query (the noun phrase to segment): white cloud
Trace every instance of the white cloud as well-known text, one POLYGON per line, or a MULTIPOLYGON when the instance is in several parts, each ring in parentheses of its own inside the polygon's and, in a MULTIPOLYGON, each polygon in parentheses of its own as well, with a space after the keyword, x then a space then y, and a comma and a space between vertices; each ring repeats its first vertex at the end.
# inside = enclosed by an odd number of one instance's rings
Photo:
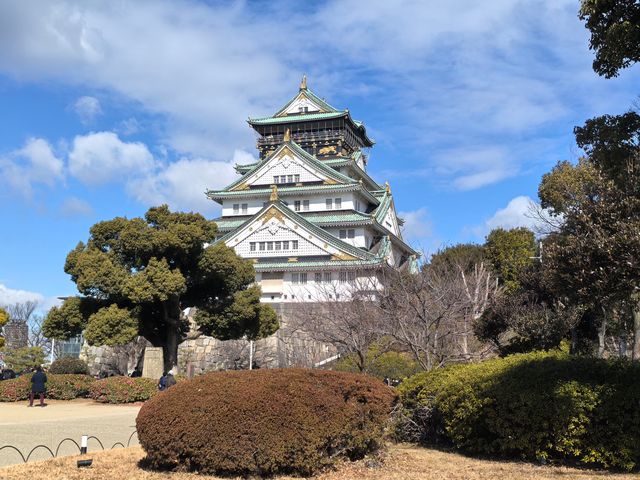
POLYGON ((92 123, 94 119, 102 113, 101 105, 97 98, 90 96, 79 97, 73 105, 73 109, 79 117, 82 123, 87 124, 92 123))
POLYGON ((87 216, 91 215, 93 212, 91 205, 87 202, 83 200, 76 197, 70 197, 65 199, 60 206, 60 213, 66 217, 87 216))
POLYGON ((87 184, 94 185, 105 183, 115 178, 121 179, 150 171, 154 166, 154 160, 152 155, 145 144, 138 142, 123 142, 114 132, 98 132, 75 137, 69 155, 69 169, 71 174, 87 184))
POLYGON ((432 223, 429 217, 429 212, 427 208, 423 207, 416 210, 404 212, 399 212, 399 216, 405 221, 402 231, 403 237, 410 242, 423 242, 428 238, 433 236, 433 228, 432 223))
POLYGON ((46 140, 39 138, 29 138, 22 149, 15 150, 4 157, 0 157, 0 174, 5 182, 14 190, 28 198, 33 195, 33 185, 37 183, 53 186, 57 182, 63 179, 64 162, 55 155, 50 144, 46 140))
POLYGON ((39 293, 29 291, 9 288, 3 284, 0 284, 0 305, 6 306, 18 303, 21 303, 29 301, 34 301, 40 304, 45 301, 45 297, 39 293))
POLYGON ((139 201, 150 206, 166 203, 174 209, 195 211, 205 214, 210 214, 219 211, 219 205, 205 196, 205 190, 221 188, 232 182, 237 176, 232 163, 212 161, 200 158, 189 159, 184 158, 170 164, 153 174, 131 180, 127 186, 128 193, 139 201))
POLYGON ((499 209, 488 219, 482 225, 474 227, 471 231, 478 237, 483 237, 492 230, 498 228, 510 229, 520 227, 525 227, 539 234, 543 235, 548 232, 549 228, 552 224, 557 224, 559 220, 553 220, 545 211, 541 209, 539 204, 527 196, 518 196, 509 201, 506 207, 499 209))

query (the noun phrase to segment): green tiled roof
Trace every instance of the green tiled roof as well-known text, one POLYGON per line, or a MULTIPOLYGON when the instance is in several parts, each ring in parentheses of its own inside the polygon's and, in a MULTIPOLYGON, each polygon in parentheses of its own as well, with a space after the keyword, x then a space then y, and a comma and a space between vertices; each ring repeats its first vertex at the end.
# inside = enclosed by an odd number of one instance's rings
MULTIPOLYGON (((296 212, 308 221, 317 225, 327 226, 332 225, 352 225, 359 224, 363 225, 370 224, 373 220, 370 215, 352 210, 344 210, 346 211, 308 212, 296 212)), ((245 215, 214 219, 220 230, 232 230, 239 227, 252 216, 245 215)))
MULTIPOLYGON (((286 147, 290 148, 294 152, 319 170, 325 173, 331 179, 344 183, 354 183, 355 180, 343 174, 324 164, 293 141, 289 141, 282 144, 274 151, 259 162, 255 163, 253 167, 247 174, 259 169, 266 164, 276 155, 286 147)), ((222 190, 229 190, 239 185, 245 181, 245 176, 242 176, 227 186, 222 190)))
POLYGON ((315 113, 291 115, 280 117, 266 117, 253 119, 249 118, 248 123, 252 125, 266 125, 297 122, 302 121, 325 120, 339 118, 348 115, 348 111, 341 111, 321 113, 315 113))
POLYGON ((339 111, 319 97, 307 88, 301 88, 297 94, 282 107, 279 111, 274 114, 274 117, 279 115, 287 109, 298 97, 301 93, 315 103, 322 109, 329 112, 339 111))

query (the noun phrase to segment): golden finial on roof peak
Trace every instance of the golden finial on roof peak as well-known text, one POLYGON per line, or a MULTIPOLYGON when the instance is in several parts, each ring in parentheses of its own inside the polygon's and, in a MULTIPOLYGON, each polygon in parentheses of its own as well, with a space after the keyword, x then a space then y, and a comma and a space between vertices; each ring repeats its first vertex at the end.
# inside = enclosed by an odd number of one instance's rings
POLYGON ((303 74, 303 76, 300 85, 300 90, 307 90, 307 79, 306 74, 303 74))
POLYGON ((283 142, 290 142, 291 140, 291 135, 290 130, 291 129, 287 128, 284 134, 283 142))
POLYGON ((277 185, 272 185, 272 190, 270 196, 270 202, 275 202, 279 200, 277 185))
POLYGON ((391 189, 388 181, 386 181, 385 184, 385 190, 387 194, 390 194, 391 193, 391 189))

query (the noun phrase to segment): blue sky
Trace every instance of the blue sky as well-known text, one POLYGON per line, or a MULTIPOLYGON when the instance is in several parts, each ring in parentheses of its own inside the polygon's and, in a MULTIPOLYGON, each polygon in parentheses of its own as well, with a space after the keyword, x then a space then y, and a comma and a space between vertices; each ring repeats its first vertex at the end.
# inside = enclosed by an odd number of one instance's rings
POLYGON ((637 66, 622 72, 621 77, 608 81, 592 73, 587 31, 577 17, 578 0, 409 1, 244 2, 146 1, 43 1, 1 2, 0 16, 0 304, 37 298, 46 309, 57 296, 73 294, 76 289, 62 269, 66 253, 87 236, 92 223, 119 215, 140 216, 149 206, 166 203, 176 209, 198 211, 213 219, 218 213, 217 205, 204 198, 204 188, 220 188, 234 179, 233 164, 251 161, 256 137, 246 123, 247 117, 272 114, 296 93, 301 75, 307 73, 310 88, 338 108, 349 108, 354 118, 363 120, 377 144, 371 152, 370 172, 378 181, 390 181, 400 213, 407 221, 405 237, 429 253, 445 245, 468 241, 481 242, 491 228, 534 224, 528 213, 530 199, 535 200, 539 178, 559 160, 575 160, 579 155, 571 130, 592 116, 629 110, 637 96, 637 66))

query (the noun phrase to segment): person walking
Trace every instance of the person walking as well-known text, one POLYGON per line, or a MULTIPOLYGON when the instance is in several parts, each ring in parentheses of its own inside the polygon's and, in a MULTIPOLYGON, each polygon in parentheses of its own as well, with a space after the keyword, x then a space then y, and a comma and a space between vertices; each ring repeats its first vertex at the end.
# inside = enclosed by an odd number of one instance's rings
POLYGON ((35 373, 32 375, 31 380, 32 388, 30 394, 30 398, 29 407, 33 407, 33 403, 35 394, 39 394, 40 402, 40 407, 44 407, 44 399, 46 391, 46 387, 47 377, 43 371, 41 366, 37 366, 35 373))
POLYGON ((176 384, 176 381, 174 375, 173 369, 167 373, 165 383, 165 388, 167 389, 172 386, 176 384))

